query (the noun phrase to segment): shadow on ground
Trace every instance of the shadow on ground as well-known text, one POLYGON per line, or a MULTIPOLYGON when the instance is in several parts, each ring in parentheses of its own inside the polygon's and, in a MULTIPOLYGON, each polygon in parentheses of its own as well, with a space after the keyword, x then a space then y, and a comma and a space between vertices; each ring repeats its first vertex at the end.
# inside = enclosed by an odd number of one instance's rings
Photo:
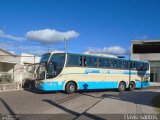
MULTIPOLYGON (((46 99, 43 100, 43 101, 48 103, 53 106, 58 108, 66 112, 67 113, 72 115, 76 117, 74 119, 80 118, 81 116, 85 116, 87 118, 95 120, 103 120, 108 118, 108 115, 98 115, 98 116, 93 114, 87 113, 88 110, 92 108, 104 99, 106 98, 122 101, 124 101, 136 104, 137 105, 144 105, 153 107, 152 102, 151 104, 152 99, 158 95, 159 95, 159 92, 149 91, 126 91, 121 93, 115 94, 112 93, 112 95, 109 91, 107 94, 105 90, 105 93, 104 91, 97 91, 100 92, 104 92, 102 95, 98 96, 94 94, 91 93, 94 91, 90 92, 92 91, 88 91, 86 92, 82 91, 78 93, 85 96, 87 96, 95 98, 99 98, 99 101, 97 102, 82 113, 79 113, 75 111, 69 109, 59 104, 58 104, 52 100, 46 99), (102 116, 104 117, 99 117, 102 116)), ((118 116, 115 116, 115 117, 119 117, 118 116)), ((109 118, 111 116, 110 114, 109 118)), ((123 116, 119 116, 120 117, 122 117, 123 116)), ((114 90, 109 90, 112 91, 114 90)), ((110 103, 105 103, 108 104, 110 103)), ((111 115, 113 116, 115 115, 111 115)))

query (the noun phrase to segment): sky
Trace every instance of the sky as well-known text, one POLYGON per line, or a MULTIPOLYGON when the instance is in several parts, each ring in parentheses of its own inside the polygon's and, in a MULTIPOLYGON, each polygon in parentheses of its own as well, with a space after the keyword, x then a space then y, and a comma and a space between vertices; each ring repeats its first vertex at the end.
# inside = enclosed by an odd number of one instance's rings
POLYGON ((27 53, 36 54, 40 54, 48 51, 57 50, 64 50, 64 39, 68 40, 67 41, 67 52, 83 53, 87 51, 92 52, 98 53, 117 54, 128 54, 130 50, 131 42, 133 40, 155 40, 160 39, 160 0, 0 0, 0 47, 9 51, 15 54, 27 53))

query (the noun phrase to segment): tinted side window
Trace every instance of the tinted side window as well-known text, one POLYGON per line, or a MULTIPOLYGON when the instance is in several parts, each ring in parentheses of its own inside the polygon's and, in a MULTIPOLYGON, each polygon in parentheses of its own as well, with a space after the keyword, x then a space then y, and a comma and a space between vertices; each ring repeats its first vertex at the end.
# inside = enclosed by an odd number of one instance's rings
POLYGON ((58 67, 63 67, 64 66, 65 56, 64 54, 56 54, 52 56, 50 62, 54 62, 58 67))
POLYGON ((81 56, 73 55, 69 55, 68 58, 68 65, 75 66, 81 66, 82 64, 82 57, 81 56))
POLYGON ((149 70, 149 63, 144 63, 144 68, 142 69, 146 71, 147 70, 149 70))
POLYGON ((128 69, 129 67, 129 62, 127 61, 123 61, 123 67, 124 69, 128 69))
POLYGON ((110 67, 110 59, 99 58, 99 67, 110 67))
POLYGON ((135 65, 136 69, 138 70, 142 70, 142 63, 140 62, 136 62, 135 65))
POLYGON ((117 68, 122 68, 122 60, 117 60, 117 68))
POLYGON ((97 67, 97 58, 92 58, 93 66, 96 67, 97 67))
POLYGON ((97 59, 92 57, 88 57, 87 56, 86 61, 87 66, 92 67, 97 67, 97 59))
POLYGON ((99 67, 104 67, 104 59, 103 58, 99 58, 99 67))
POLYGON ((91 57, 87 57, 86 62, 87 66, 92 66, 92 58, 91 57))
POLYGON ((115 59, 111 60, 111 67, 113 68, 117 68, 117 60, 113 60, 115 59))
POLYGON ((132 70, 136 69, 136 63, 134 62, 130 62, 130 69, 134 69, 132 70))

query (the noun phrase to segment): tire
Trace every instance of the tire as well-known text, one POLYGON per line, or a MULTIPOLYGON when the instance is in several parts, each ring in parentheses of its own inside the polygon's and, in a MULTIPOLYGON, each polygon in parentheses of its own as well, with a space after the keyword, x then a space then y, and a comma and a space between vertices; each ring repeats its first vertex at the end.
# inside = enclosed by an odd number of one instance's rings
POLYGON ((121 92, 125 91, 126 87, 126 84, 124 82, 120 82, 118 87, 118 91, 121 92))
POLYGON ((66 85, 65 89, 66 93, 71 94, 75 93, 77 89, 76 84, 73 82, 68 82, 66 85))
POLYGON ((129 85, 129 90, 132 91, 135 89, 135 83, 134 82, 130 82, 129 85))

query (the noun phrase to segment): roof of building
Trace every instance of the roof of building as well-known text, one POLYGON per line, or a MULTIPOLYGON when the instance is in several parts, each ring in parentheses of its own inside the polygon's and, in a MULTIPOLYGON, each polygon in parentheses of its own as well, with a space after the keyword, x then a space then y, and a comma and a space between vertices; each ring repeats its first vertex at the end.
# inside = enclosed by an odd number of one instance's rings
POLYGON ((160 40, 132 40, 132 43, 135 44, 160 44, 160 40))
POLYGON ((0 50, 4 52, 13 56, 18 56, 2 48, 0 48, 0 50))

